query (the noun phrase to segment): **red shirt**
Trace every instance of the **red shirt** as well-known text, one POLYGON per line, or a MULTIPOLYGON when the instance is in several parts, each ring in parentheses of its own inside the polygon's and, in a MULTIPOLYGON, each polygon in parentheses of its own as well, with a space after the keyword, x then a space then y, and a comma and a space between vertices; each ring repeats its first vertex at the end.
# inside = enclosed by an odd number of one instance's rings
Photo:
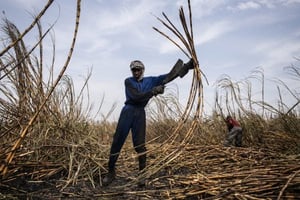
POLYGON ((230 118, 226 121, 228 129, 230 130, 234 127, 240 127, 240 125, 238 121, 232 118, 230 118))

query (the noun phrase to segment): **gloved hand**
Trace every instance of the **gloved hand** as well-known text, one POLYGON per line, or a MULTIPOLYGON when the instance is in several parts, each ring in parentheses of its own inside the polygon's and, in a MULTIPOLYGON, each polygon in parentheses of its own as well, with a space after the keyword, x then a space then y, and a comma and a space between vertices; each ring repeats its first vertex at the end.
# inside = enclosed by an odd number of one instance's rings
POLYGON ((184 63, 185 67, 189 69, 193 69, 194 67, 194 60, 192 58, 186 63, 184 63))
POLYGON ((164 92, 165 85, 164 87, 164 85, 160 85, 155 87, 152 89, 152 94, 155 96, 159 94, 163 94, 164 92))
POLYGON ((183 64, 183 66, 179 72, 178 73, 178 74, 181 78, 185 76, 188 72, 189 70, 194 69, 194 64, 195 64, 193 59, 191 58, 188 62, 183 64))

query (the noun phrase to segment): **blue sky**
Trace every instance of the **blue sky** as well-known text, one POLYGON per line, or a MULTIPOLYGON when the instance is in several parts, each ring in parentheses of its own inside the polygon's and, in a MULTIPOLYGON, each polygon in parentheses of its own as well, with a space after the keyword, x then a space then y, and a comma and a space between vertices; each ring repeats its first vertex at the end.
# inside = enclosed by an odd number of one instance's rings
MULTIPOLYGON (((172 36, 153 15, 160 16, 163 11, 176 26, 180 27, 178 8, 182 5, 187 13, 187 0, 86 0, 82 0, 81 19, 77 41, 72 59, 67 72, 73 79, 78 93, 88 73, 92 69, 92 76, 89 82, 90 99, 95 105, 95 111, 104 95, 104 104, 100 111, 105 114, 115 102, 116 108, 112 117, 113 121, 117 119, 124 102, 124 79, 130 75, 129 64, 132 60, 139 59, 143 61, 146 67, 145 75, 157 75, 168 72, 179 57, 185 61, 189 60, 178 48, 158 33, 152 29, 153 26, 172 36)), ((268 80, 279 78, 291 85, 295 90, 300 91, 296 81, 291 79, 284 70, 284 67, 297 63, 295 57, 300 58, 300 0, 191 0, 192 8, 194 32, 194 40, 201 69, 208 78, 209 85, 204 84, 205 110, 209 110, 214 99, 215 82, 226 73, 234 80, 242 80, 258 67, 262 68, 268 80)), ((55 37, 56 53, 56 70, 60 70, 65 60, 70 46, 73 33, 76 8, 76 0, 56 0, 48 10, 42 20, 44 30, 57 20, 52 33, 55 37)), ((37 14, 47 1, 43 0, 7 0, 0 2, 1 11, 5 12, 5 16, 14 23, 22 33, 33 20, 30 14, 37 14)), ((177 79, 172 83, 168 85, 167 89, 178 88, 180 101, 184 105, 189 92, 192 76, 192 72, 182 79, 177 79)), ((271 80, 267 85, 269 101, 276 101, 276 88, 271 80)), ((38 32, 32 32, 25 38, 28 46, 37 40, 38 32)), ((45 42, 45 49, 46 55, 51 55, 52 47, 50 37, 45 42)), ((294 98, 287 96, 285 100, 292 104, 296 102, 294 98)))

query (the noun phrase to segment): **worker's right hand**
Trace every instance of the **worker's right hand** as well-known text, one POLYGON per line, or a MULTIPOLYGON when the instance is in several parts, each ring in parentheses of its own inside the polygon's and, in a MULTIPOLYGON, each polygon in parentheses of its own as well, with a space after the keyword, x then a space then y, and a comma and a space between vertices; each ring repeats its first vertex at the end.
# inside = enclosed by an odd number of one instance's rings
POLYGON ((163 94, 164 92, 165 85, 164 87, 164 85, 160 85, 155 87, 152 89, 152 94, 155 96, 159 94, 163 94))

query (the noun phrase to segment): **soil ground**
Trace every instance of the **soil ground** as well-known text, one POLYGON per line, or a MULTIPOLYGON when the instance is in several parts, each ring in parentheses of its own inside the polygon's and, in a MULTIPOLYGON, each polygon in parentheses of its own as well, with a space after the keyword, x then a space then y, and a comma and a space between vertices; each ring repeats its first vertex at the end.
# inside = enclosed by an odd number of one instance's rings
MULTIPOLYGON (((158 172, 146 179, 146 187, 139 187, 136 181, 137 175, 137 162, 130 160, 120 160, 117 172, 117 176, 111 185, 105 187, 101 185, 101 178, 94 177, 93 183, 87 179, 78 180, 76 183, 71 183, 67 184, 67 173, 62 171, 47 179, 37 180, 32 180, 30 176, 23 172, 17 172, 22 175, 0 180, 0 199, 109 199, 202 199, 278 199, 299 199, 300 195, 300 155, 285 156, 281 156, 262 150, 256 150, 248 148, 225 148, 216 146, 188 147, 172 162, 165 166, 158 172)), ((149 154, 148 161, 150 165, 156 162, 155 156, 149 154)))

